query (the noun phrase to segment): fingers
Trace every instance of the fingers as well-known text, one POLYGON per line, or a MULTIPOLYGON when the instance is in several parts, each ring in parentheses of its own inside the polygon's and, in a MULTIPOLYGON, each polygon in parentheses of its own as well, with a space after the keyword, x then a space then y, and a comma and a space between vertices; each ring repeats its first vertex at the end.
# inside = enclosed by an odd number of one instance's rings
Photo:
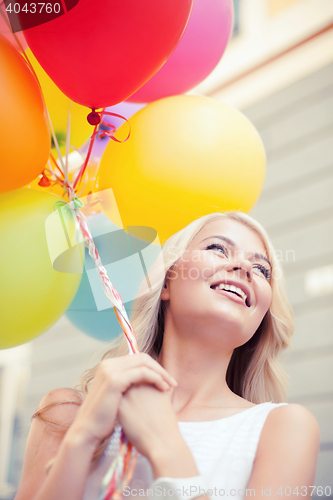
POLYGON ((166 382, 173 387, 177 386, 177 382, 176 381, 160 364, 149 355, 146 353, 138 353, 140 354, 134 356, 139 356, 142 360, 142 364, 147 367, 152 369, 159 373, 166 382))
POLYGON ((112 431, 119 406, 124 398, 123 396, 132 385, 137 385, 141 387, 148 385, 152 386, 162 393, 168 393, 170 388, 174 387, 178 384, 159 363, 147 354, 143 353, 129 355, 106 359, 99 364, 97 371, 86 398, 81 408, 80 414, 76 421, 76 426, 80 432, 84 430, 85 434, 96 439, 101 439, 109 435, 112 431))
POLYGON ((122 356, 117 358, 113 358, 102 361, 100 368, 121 391, 121 392, 125 392, 129 385, 133 383, 145 382, 152 383, 161 390, 166 390, 177 385, 176 380, 156 361, 147 354, 145 353, 138 353, 138 354, 122 356))
MULTIPOLYGON (((128 355, 123 357, 125 362, 126 357, 126 363, 132 367, 141 366, 145 366, 155 371, 160 374, 167 383, 172 386, 175 387, 177 384, 176 380, 155 360, 151 356, 146 353, 139 353, 134 355, 128 355)), ((116 358, 120 360, 122 358, 116 358)))
POLYGON ((141 366, 128 371, 126 374, 128 377, 128 382, 129 382, 128 386, 135 384, 139 384, 146 383, 154 385, 158 389, 162 391, 167 391, 171 388, 170 384, 165 381, 162 376, 155 371, 149 368, 141 366))

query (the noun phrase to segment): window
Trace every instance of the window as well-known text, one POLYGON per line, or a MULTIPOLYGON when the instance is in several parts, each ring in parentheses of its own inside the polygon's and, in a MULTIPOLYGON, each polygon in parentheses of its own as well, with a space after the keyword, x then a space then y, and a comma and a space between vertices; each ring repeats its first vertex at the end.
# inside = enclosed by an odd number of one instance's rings
POLYGON ((233 37, 239 34, 239 26, 240 8, 241 0, 233 0, 234 6, 234 22, 233 37))

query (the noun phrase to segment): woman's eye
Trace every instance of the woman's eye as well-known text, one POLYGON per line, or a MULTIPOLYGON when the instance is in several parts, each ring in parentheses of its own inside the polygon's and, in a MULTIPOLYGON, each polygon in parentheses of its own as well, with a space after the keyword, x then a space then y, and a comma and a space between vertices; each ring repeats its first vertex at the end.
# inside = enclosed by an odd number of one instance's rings
POLYGON ((254 269, 258 269, 262 274, 265 278, 266 280, 270 280, 271 276, 270 270, 263 265, 259 264, 255 264, 253 267, 254 269))
POLYGON ((212 249, 218 250, 222 252, 219 253, 223 253, 226 256, 228 256, 228 252, 225 246, 224 246, 220 244, 213 243, 206 247, 207 250, 212 249))

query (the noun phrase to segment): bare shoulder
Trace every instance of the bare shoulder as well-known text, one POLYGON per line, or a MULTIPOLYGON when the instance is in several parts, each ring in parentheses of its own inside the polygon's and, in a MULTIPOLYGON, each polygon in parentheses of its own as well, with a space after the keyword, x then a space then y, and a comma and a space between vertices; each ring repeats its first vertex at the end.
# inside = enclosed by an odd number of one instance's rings
POLYGON ((303 406, 298 404, 287 404, 272 409, 268 415, 265 426, 270 427, 274 427, 275 431, 279 427, 286 429, 287 428, 294 429, 296 425, 300 430, 307 431, 318 431, 319 427, 317 421, 312 413, 307 409, 303 406))
POLYGON ((77 390, 63 387, 49 392, 42 398, 38 405, 36 409, 35 416, 44 415, 52 416, 58 418, 70 416, 75 415, 77 411, 83 400, 81 395, 77 390))
POLYGON ((38 406, 38 407, 47 405, 55 401, 62 400, 67 400, 82 401, 82 397, 78 391, 74 389, 70 388, 58 388, 51 391, 44 396, 40 402, 38 406))
POLYGON ((285 487, 290 488, 294 495, 298 495, 302 492, 307 491, 308 486, 313 484, 315 476, 320 440, 319 426, 314 416, 303 406, 296 404, 280 405, 270 410, 261 432, 250 480, 247 487, 259 491, 263 488, 270 492, 270 500, 276 500, 281 498, 278 492, 285 487))
POLYGON ((77 412, 82 402, 82 398, 79 392, 72 389, 64 388, 60 388, 52 391, 45 395, 38 405, 33 417, 27 443, 23 465, 21 480, 15 500, 24 500, 32 498, 36 493, 45 479, 47 472, 47 467, 51 460, 55 457, 63 439, 68 429, 74 421, 77 412))
POLYGON ((77 391, 70 388, 60 388, 53 390, 46 394, 39 403, 33 416, 51 424, 67 427, 70 426, 74 419, 78 410, 82 403, 82 395, 77 391))
POLYGON ((311 412, 301 405, 297 404, 287 404, 272 409, 269 413, 264 424, 258 445, 257 456, 264 454, 273 453, 272 448, 273 443, 275 451, 287 444, 289 450, 293 448, 303 450, 307 447, 309 451, 317 452, 319 447, 320 435, 319 424, 311 412))

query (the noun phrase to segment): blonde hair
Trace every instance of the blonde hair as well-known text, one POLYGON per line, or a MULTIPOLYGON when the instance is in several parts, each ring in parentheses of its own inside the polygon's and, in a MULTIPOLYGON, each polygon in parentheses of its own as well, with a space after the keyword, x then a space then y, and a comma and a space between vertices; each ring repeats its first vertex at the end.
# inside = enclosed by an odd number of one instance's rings
MULTIPOLYGON (((164 322, 166 308, 165 301, 161 301, 161 291, 174 265, 184 253, 190 243, 200 230, 209 222, 220 219, 229 219, 237 221, 256 232, 261 238, 272 266, 271 275, 272 301, 269 309, 255 333, 247 343, 234 349, 226 374, 226 381, 230 389, 236 394, 255 404, 271 401, 277 403, 287 401, 286 391, 288 384, 286 375, 279 361, 279 355, 284 348, 291 347, 290 338, 294 331, 293 312, 286 295, 283 275, 281 267, 267 233, 257 221, 242 212, 231 211, 223 213, 213 213, 197 219, 168 239, 162 249, 162 256, 148 272, 152 287, 145 294, 139 295, 146 287, 145 283, 142 284, 130 319, 136 333, 139 350, 157 358, 163 344, 164 322)), ((123 333, 112 342, 101 360, 127 354, 129 350, 123 333)), ((88 392, 90 382, 94 379, 99 363, 82 374, 79 387, 81 402, 88 392)), ((93 455, 92 461, 102 454, 110 438, 106 437, 100 444, 93 455)), ((35 413, 33 417, 49 422, 43 415, 50 404, 35 413)), ((67 400, 54 402, 51 406, 66 404, 82 404, 67 400)), ((52 459, 47 466, 48 471, 56 459, 52 459)))
MULTIPOLYGON (((267 401, 282 402, 287 400, 286 392, 288 384, 286 375, 279 362, 279 355, 282 350, 291 346, 290 338, 294 330, 293 315, 292 309, 285 292, 285 285, 281 266, 276 257, 274 249, 266 232, 258 222, 248 215, 241 212, 213 213, 202 217, 194 221, 168 239, 162 249, 163 266, 159 260, 150 270, 149 275, 152 285, 148 292, 136 299, 133 312, 130 319, 136 333, 139 350, 157 358, 163 344, 164 322, 166 308, 165 301, 161 301, 161 291, 173 266, 184 253, 190 243, 199 231, 209 222, 220 219, 232 219, 250 228, 260 236, 264 244, 268 258, 272 266, 271 278, 272 298, 270 307, 257 330, 248 342, 239 347, 235 348, 228 367, 226 378, 229 388, 236 394, 253 403, 258 404, 267 401)), ((126 340, 122 334, 110 344, 110 349, 103 355, 102 360, 112 357, 127 354, 128 349, 126 340)), ((89 384, 94 378, 98 365, 86 371, 81 375, 81 390, 84 396, 89 390, 89 384)), ((138 293, 145 288, 144 283, 138 293)))

